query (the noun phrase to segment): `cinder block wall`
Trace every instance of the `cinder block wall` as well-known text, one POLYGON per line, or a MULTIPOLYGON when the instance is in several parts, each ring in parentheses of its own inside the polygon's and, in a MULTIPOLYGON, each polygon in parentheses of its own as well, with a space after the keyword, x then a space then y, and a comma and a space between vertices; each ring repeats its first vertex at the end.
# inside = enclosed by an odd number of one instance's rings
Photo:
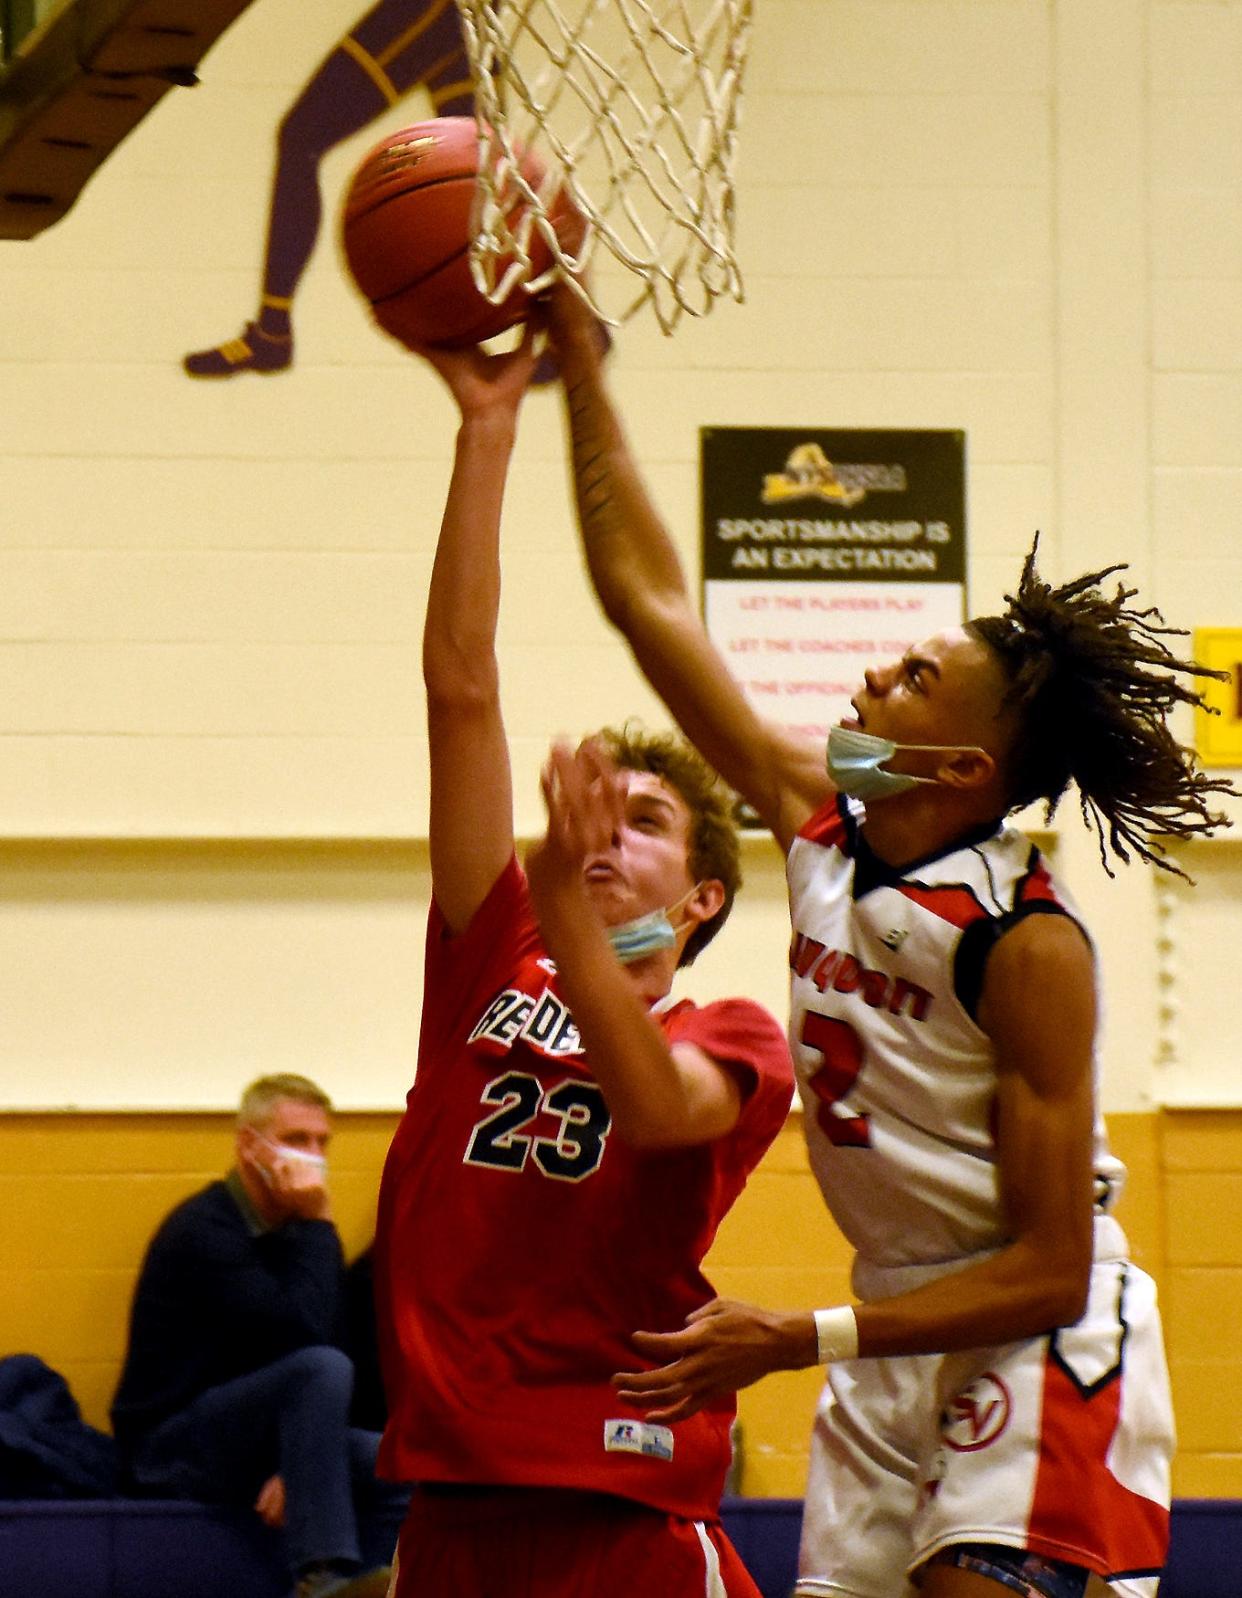
MULTIPOLYGON (((159 1219, 182 1197, 224 1171, 232 1156, 231 1118, 219 1115, 19 1115, 0 1119, 0 1352, 34 1351, 66 1374, 90 1422, 104 1427, 123 1352, 129 1301, 144 1248, 159 1219)), ((1109 1133, 1132 1178, 1121 1208, 1135 1258, 1160 1282, 1181 1437, 1174 1487, 1181 1495, 1242 1496, 1242 1355, 1235 1332, 1242 1306, 1242 1240, 1230 1220, 1242 1180, 1242 1113, 1171 1112, 1110 1116, 1109 1133)), ((708 1262, 717 1291, 777 1308, 810 1307, 848 1299, 848 1250, 826 1215, 806 1163, 800 1124, 794 1115, 722 1227, 708 1262)), ((744 1450, 743 1491, 753 1496, 800 1496, 804 1489, 807 1441, 820 1384, 816 1370, 777 1375, 740 1395, 744 1450)), ((339 1117, 332 1164, 337 1218, 348 1255, 355 1256, 370 1240, 379 1174, 395 1116, 346 1113, 339 1117)))
MULTIPOLYGON (((196 385, 179 370, 181 354, 236 334, 256 304, 276 124, 355 10, 264 0, 250 8, 205 61, 201 88, 173 94, 106 166, 67 219, 35 242, 0 247, 0 906, 0 1101, 7 1176, 0 1347, 43 1337, 73 1363, 93 1417, 101 1417, 139 1243, 167 1201, 220 1166, 215 1119, 249 1076, 283 1063, 324 1080, 344 1107, 387 1128, 412 1069, 425 872, 426 750, 416 670, 418 629, 454 428, 437 381, 374 332, 341 273, 332 219, 354 160, 385 131, 430 109, 417 95, 328 157, 321 170, 326 224, 296 303, 297 363, 282 377, 196 385), (72 1198, 103 1190, 135 1201, 112 1217, 72 1198)), ((1242 622, 1242 2, 1216 0, 761 0, 744 115, 737 214, 748 298, 666 338, 637 320, 616 340, 612 378, 641 460, 692 570, 697 566, 697 436, 701 425, 953 426, 968 436, 971 606, 986 611, 1012 584, 1034 528, 1056 577, 1126 559, 1144 594, 1184 627, 1242 622)), ((1234 1210, 1240 1095, 1226 1000, 1234 982, 1242 851, 1225 843, 1184 852, 1200 886, 1159 891, 1150 872, 1106 876, 1069 806, 1056 836, 1057 858, 1096 937, 1109 999, 1103 1102, 1149 1197, 1129 1222, 1164 1279, 1184 1436, 1180 1490, 1237 1491, 1234 1210)), ((596 615, 574 553, 556 396, 529 399, 507 507, 501 653, 522 834, 539 826, 536 771, 550 736, 659 710, 596 615)), ((787 927, 778 865, 754 843, 735 925, 692 976, 695 995, 750 990, 780 1010, 787 927)), ((794 1491, 810 1383, 790 1380, 746 1399, 754 1491, 794 1491)), ((811 1253, 842 1267, 827 1240, 748 1228, 743 1208, 722 1234, 717 1268, 738 1290, 770 1247, 773 1293, 789 1292, 811 1253)), ((794 1143, 782 1143, 746 1204, 771 1202, 771 1187, 820 1229, 794 1143)), ((357 1164, 369 1188, 383 1134, 357 1164)))

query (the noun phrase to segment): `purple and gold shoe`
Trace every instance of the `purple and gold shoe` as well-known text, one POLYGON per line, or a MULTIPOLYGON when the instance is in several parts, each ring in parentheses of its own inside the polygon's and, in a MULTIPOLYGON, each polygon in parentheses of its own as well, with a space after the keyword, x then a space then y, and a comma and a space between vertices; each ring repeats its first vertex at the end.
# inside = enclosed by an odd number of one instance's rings
POLYGON ((198 378, 227 378, 247 371, 268 374, 285 370, 292 363, 293 347, 292 334, 279 335, 266 332, 255 322, 249 322, 239 337, 207 350, 189 354, 184 358, 183 367, 188 375, 198 378))

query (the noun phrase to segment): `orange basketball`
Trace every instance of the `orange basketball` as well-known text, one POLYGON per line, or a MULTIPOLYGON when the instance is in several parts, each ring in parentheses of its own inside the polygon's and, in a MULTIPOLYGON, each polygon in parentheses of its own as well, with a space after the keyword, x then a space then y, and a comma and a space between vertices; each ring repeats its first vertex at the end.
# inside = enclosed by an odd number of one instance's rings
MULTIPOLYGON (((417 123, 389 136, 366 156, 353 177, 344 206, 343 241, 348 268, 382 328, 404 344, 452 348, 477 344, 525 320, 532 301, 520 284, 499 304, 491 304, 477 289, 470 267, 471 217, 476 187, 479 135, 473 117, 446 117, 417 123)), ((581 241, 581 218, 570 203, 558 196, 548 210, 558 236, 573 248, 581 241)), ((529 242, 534 277, 552 265, 552 250, 536 226, 529 242)), ((520 154, 520 174, 536 190, 545 173, 537 159, 528 152, 520 154)), ((515 185, 512 206, 505 212, 511 228, 516 228, 526 201, 515 185)), ((498 275, 508 263, 498 262, 498 275)))

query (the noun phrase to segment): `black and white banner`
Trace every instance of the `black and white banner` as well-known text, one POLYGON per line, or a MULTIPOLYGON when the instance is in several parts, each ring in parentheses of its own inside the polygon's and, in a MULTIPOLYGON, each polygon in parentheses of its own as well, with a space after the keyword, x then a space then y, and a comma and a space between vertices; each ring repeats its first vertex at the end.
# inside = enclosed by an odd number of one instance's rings
POLYGON ((760 714, 807 735, 826 738, 829 726, 841 718, 867 667, 900 656, 914 644, 965 619, 965 437, 960 431, 755 428, 706 428, 701 434, 704 613, 708 630, 760 714))

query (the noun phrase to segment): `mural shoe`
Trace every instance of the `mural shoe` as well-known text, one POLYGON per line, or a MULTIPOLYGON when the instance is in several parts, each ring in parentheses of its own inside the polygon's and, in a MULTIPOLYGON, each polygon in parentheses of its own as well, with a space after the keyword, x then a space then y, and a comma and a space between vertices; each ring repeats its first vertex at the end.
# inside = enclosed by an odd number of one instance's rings
POLYGON ((297 1582, 294 1598, 385 1598, 392 1578, 392 1567, 383 1565, 351 1576, 329 1567, 316 1567, 304 1572, 297 1582))
POLYGON ((182 365, 189 376, 200 378, 216 378, 229 377, 248 371, 266 374, 282 371, 292 363, 293 346, 291 334, 279 335, 266 332, 255 322, 249 322, 240 337, 225 342, 219 346, 186 355, 182 365))

